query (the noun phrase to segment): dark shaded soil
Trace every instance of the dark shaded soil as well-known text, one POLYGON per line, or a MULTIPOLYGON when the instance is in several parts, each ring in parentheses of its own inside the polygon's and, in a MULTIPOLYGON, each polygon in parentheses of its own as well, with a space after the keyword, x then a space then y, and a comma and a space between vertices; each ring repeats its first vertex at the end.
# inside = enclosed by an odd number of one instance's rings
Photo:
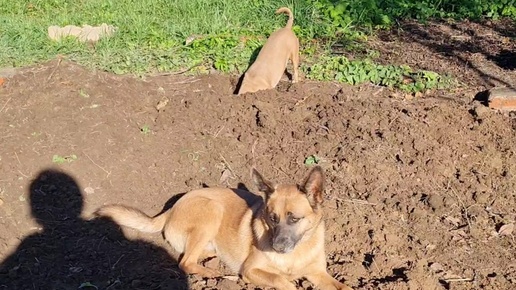
MULTIPOLYGON (((352 87, 340 84, 304 81, 292 86, 282 82, 278 89, 237 97, 232 94, 237 77, 217 76, 175 76, 140 79, 87 70, 73 63, 58 60, 21 70, 7 80, 0 92, 0 289, 76 289, 88 281, 101 289, 256 289, 241 281, 189 278, 177 269, 176 256, 158 235, 145 235, 129 229, 122 229, 108 221, 92 219, 92 211, 106 203, 121 203, 136 206, 152 215, 158 213, 172 196, 202 186, 236 186, 239 182, 254 190, 248 172, 253 164, 267 177, 278 182, 297 181, 306 173, 305 158, 316 155, 327 174, 325 210, 327 225, 327 248, 328 268, 332 275, 358 289, 513 289, 516 284, 516 242, 508 227, 516 219, 516 133, 516 121, 508 115, 492 111, 473 100, 475 93, 497 84, 513 85, 516 78, 510 66, 496 63, 495 58, 505 50, 514 52, 514 35, 505 35, 509 42, 494 49, 487 45, 498 41, 478 37, 482 28, 494 35, 506 33, 488 25, 461 23, 456 25, 432 24, 426 27, 409 23, 402 32, 382 36, 371 44, 381 51, 385 62, 406 63, 415 67, 451 73, 467 85, 447 92, 431 92, 415 98, 375 86, 352 87), (467 47, 479 46, 478 50, 468 50, 439 34, 442 29, 468 31, 463 25, 474 30, 467 47), (63 164, 53 162, 54 154, 66 158, 63 164), (438 43, 449 45, 444 51, 436 48, 438 43)), ((311 289, 310 282, 298 282, 305 289, 311 289)))

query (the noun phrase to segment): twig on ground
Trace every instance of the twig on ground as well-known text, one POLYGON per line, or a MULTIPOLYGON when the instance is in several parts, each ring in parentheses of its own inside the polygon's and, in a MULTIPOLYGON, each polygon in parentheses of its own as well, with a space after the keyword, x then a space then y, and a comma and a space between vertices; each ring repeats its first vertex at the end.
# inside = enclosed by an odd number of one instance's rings
POLYGON ((15 155, 19 164, 22 165, 18 156, 16 152, 14 152, 15 155))
POLYGON ((253 169, 256 165, 256 157, 255 159, 256 154, 254 153, 256 153, 256 149, 259 139, 258 137, 253 143, 251 150, 252 156, 252 167, 253 169))
POLYGON ((451 278, 449 279, 443 279, 443 281, 448 282, 470 282, 474 281, 474 278, 451 278))
POLYGON ((119 262, 125 255, 123 253, 116 262, 112 265, 111 269, 114 269, 115 267, 119 262))
POLYGON ((464 212, 465 218, 468 224, 468 227, 471 232, 471 222, 469 216, 468 208, 467 208, 462 200, 459 196, 457 192, 452 188, 451 187, 449 182, 448 181, 447 188, 447 189, 452 191, 455 196, 460 204, 464 212))
POLYGON ((228 162, 227 161, 222 154, 219 153, 219 155, 221 158, 223 162, 226 167, 231 173, 234 176, 240 178, 240 176, 236 174, 235 173, 232 169, 228 162))
POLYGON ((348 199, 336 198, 339 200, 355 204, 367 205, 376 206, 377 204, 378 203, 373 203, 365 201, 366 200, 354 199, 348 199))
POLYGON ((108 171, 93 161, 91 157, 84 151, 82 151, 84 154, 91 162, 102 170, 107 174, 106 178, 110 176, 109 175, 112 173, 109 171, 108 171))
POLYGON ((47 81, 47 82, 52 78, 58 67, 59 67, 62 60, 62 58, 59 58, 57 64, 54 68, 50 75, 48 76, 47 81))
POLYGON ((198 63, 186 69, 180 71, 174 72, 169 72, 161 73, 151 74, 152 77, 160 76, 164 76, 177 75, 183 74, 195 68, 196 67, 200 66, 202 63, 203 62, 199 63, 198 63))
POLYGON ((186 80, 173 83, 174 84, 188 84, 193 83, 201 80, 197 78, 193 78, 195 79, 190 79, 186 80))
POLYGON ((4 104, 0 110, 0 114, 1 113, 8 103, 12 98, 11 96, 4 104))

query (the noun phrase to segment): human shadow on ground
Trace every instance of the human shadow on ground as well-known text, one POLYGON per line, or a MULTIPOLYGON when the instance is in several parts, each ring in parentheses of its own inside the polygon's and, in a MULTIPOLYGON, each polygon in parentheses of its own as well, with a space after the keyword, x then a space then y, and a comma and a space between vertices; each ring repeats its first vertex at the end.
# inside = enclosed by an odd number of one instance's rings
POLYGON ((31 182, 29 195, 32 216, 41 226, 41 231, 28 235, 20 244, 17 249, 0 264, 0 289, 160 289, 188 289, 186 275, 177 267, 177 263, 163 248, 143 241, 126 239, 118 226, 109 220, 103 219, 84 220, 80 217, 84 203, 81 191, 74 178, 63 172, 49 169, 43 171, 31 182))

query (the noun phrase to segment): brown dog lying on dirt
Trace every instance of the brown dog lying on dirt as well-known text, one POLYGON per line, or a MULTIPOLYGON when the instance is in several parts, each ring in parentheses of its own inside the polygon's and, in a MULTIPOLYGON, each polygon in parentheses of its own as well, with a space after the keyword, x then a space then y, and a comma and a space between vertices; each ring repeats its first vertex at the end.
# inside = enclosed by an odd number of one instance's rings
POLYGON ((274 88, 279 82, 286 68, 288 60, 291 59, 294 72, 292 76, 292 83, 298 82, 299 77, 298 73, 299 57, 299 43, 298 39, 292 30, 293 22, 293 14, 289 8, 284 7, 277 9, 276 13, 286 13, 290 16, 285 27, 278 30, 272 33, 260 51, 255 61, 245 73, 238 94, 250 93, 262 90, 274 88))
POLYGON ((217 270, 201 266, 198 262, 204 258, 217 256, 230 268, 241 276, 245 282, 278 289, 297 289, 291 281, 304 277, 321 289, 352 289, 330 276, 326 270, 326 259, 324 247, 324 235, 325 229, 322 215, 323 189, 324 176, 321 167, 315 166, 300 185, 288 184, 274 184, 266 180, 253 168, 252 176, 255 184, 265 195, 265 199, 247 191, 234 189, 208 188, 194 190, 181 197, 171 209, 153 218, 136 209, 120 205, 109 205, 99 208, 96 215, 112 218, 118 224, 151 233, 162 231, 165 238, 176 251, 182 254, 179 265, 184 272, 209 277, 221 276, 217 270))

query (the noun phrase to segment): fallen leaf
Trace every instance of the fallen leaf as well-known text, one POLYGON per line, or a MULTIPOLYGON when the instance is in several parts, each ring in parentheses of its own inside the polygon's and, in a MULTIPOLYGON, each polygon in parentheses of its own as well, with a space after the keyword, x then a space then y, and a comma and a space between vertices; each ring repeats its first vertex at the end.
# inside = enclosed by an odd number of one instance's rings
POLYGON ((507 235, 511 235, 514 229, 514 223, 511 223, 501 226, 499 230, 498 231, 498 235, 502 236, 507 235))
POLYGON ((230 170, 226 168, 223 172, 221 176, 219 181, 221 185, 222 184, 229 185, 229 179, 235 179, 235 177, 231 171, 232 170, 230 170))

